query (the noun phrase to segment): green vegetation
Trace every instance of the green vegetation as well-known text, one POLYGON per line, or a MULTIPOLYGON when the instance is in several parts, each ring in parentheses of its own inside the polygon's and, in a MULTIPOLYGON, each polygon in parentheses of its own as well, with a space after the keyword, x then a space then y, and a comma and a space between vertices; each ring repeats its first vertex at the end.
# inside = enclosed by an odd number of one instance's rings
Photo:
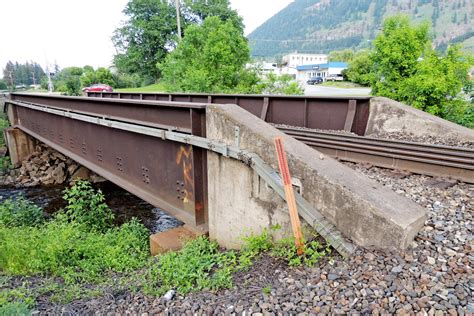
POLYGON ((73 187, 65 191, 63 197, 68 203, 63 213, 64 219, 68 221, 83 225, 93 231, 104 232, 111 228, 114 220, 114 214, 106 204, 104 196, 100 190, 96 192, 92 187, 90 183, 86 181, 77 181, 73 187))
POLYGON ((450 46, 444 54, 433 50, 429 35, 429 26, 425 23, 414 25, 407 16, 397 15, 384 20, 382 33, 378 35, 374 42, 374 48, 368 52, 364 51, 357 53, 346 72, 348 79, 354 82, 362 84, 370 84, 373 95, 384 96, 408 104, 416 108, 468 127, 474 128, 474 103, 468 101, 469 96, 472 92, 472 79, 468 78, 469 69, 474 63, 473 56, 462 52, 459 46, 450 46))
POLYGON ((370 47, 371 41, 378 35, 383 20, 391 15, 399 13, 406 14, 416 22, 429 21, 437 45, 442 46, 457 42, 464 43, 473 38, 472 28, 474 15, 474 8, 470 1, 449 1, 427 0, 410 1, 366 0, 349 1, 339 0, 328 1, 314 0, 295 0, 256 29, 248 36, 253 57, 271 57, 297 51, 302 53, 339 51, 347 49, 358 50, 370 47))
POLYGON ((175 50, 169 54, 159 68, 163 74, 163 79, 169 90, 203 92, 226 92, 236 87, 239 83, 239 78, 249 57, 249 50, 245 39, 241 31, 230 21, 225 22, 216 17, 208 17, 201 26, 197 25, 191 25, 186 30, 186 34, 175 50))
POLYGON ((44 219, 42 209, 34 204, 23 197, 20 197, 15 199, 11 198, 6 200, 0 204, 0 226, 11 227, 36 226, 42 223, 44 219))
POLYGON ((26 62, 25 64, 13 63, 12 61, 8 61, 4 68, 3 73, 3 80, 0 81, 0 90, 13 89, 17 86, 25 86, 27 87, 34 84, 40 84, 41 80, 45 79, 45 73, 39 64, 35 62, 26 62))
MULTIPOLYGON (((174 1, 136 0, 130 0, 123 12, 129 19, 125 25, 115 30, 113 41, 118 53, 114 58, 114 62, 120 74, 138 74, 142 79, 143 85, 153 84, 160 75, 160 70, 155 66, 163 62, 171 46, 175 47, 178 43, 176 22, 176 10, 174 1)), ((231 9, 229 0, 185 0, 181 7, 181 15, 182 27, 185 35, 188 25, 201 24, 207 17, 216 16, 222 20, 232 22, 243 34, 243 27, 242 20, 238 15, 236 11, 231 9)))
MULTIPOLYGON (((65 197, 68 202, 66 210, 58 212, 52 220, 42 222, 42 211, 36 206, 22 199, 4 201, 0 207, 0 267, 2 274, 12 276, 28 276, 59 277, 64 281, 63 285, 50 286, 55 283, 49 283, 48 288, 63 297, 67 296, 74 299, 91 292, 85 284, 102 285, 112 273, 127 273, 143 267, 148 261, 148 234, 143 225, 133 220, 119 227, 106 228, 110 219, 108 208, 103 202, 103 197, 100 192, 94 192, 87 183, 79 181, 78 185, 66 190, 65 197), (91 226, 91 218, 95 218, 96 223, 91 226), (87 290, 76 290, 84 287, 87 290)), ((31 304, 40 289, 33 293, 26 293, 20 289, 1 291, 0 302, 31 304)))
POLYGON ((3 132, 4 129, 10 126, 9 122, 5 113, 1 112, 0 115, 0 131, 2 135, 1 136, 3 137, 0 137, 0 147, 4 147, 6 146, 4 137, 3 132))
POLYGON ((370 59, 368 50, 362 50, 357 52, 354 57, 345 73, 347 77, 351 82, 366 86, 370 85, 371 76, 372 68, 372 62, 370 59))
POLYGON ((252 86, 245 88, 242 83, 237 87, 237 91, 241 93, 267 94, 272 95, 304 95, 304 88, 299 85, 290 75, 283 75, 279 76, 269 73, 271 74, 267 74, 263 80, 259 79, 257 75, 252 86))
POLYGON ((226 288, 232 286, 232 274, 236 269, 237 257, 236 253, 231 251, 225 252, 221 252, 217 243, 209 240, 205 237, 200 237, 187 243, 183 249, 177 252, 169 252, 159 257, 157 261, 150 270, 148 277, 153 282, 147 285, 146 290, 152 293, 160 295, 171 289, 175 289, 179 292, 185 294, 192 291, 199 291, 204 289, 217 290, 221 288, 226 288))
POLYGON ((117 89, 114 91, 121 92, 167 92, 166 88, 165 87, 162 83, 158 83, 154 84, 146 86, 134 88, 127 88, 117 89))
POLYGON ((0 91, 2 90, 6 90, 8 89, 7 82, 6 80, 0 79, 0 91))
POLYGON ((354 50, 350 49, 343 49, 345 50, 340 50, 332 51, 330 52, 328 57, 330 62, 349 62, 353 60, 355 56, 355 54, 354 50))
MULTIPOLYGON (((117 291, 140 291, 150 295, 161 295, 172 288, 183 294, 193 291, 216 290, 232 286, 233 273, 248 269, 258 257, 264 252, 287 261, 290 265, 313 265, 331 251, 315 241, 307 243, 305 256, 297 257, 293 238, 286 238, 281 241, 274 241, 267 229, 262 234, 245 237, 242 251, 223 251, 216 242, 203 237, 187 242, 181 251, 167 253, 154 258, 148 256, 148 232, 136 219, 117 227, 111 227, 109 222, 111 216, 100 192, 94 191, 87 182, 81 181, 65 192, 64 197, 68 203, 66 209, 60 211, 50 220, 44 220, 41 209, 22 198, 6 201, 0 204, 0 286, 0 314, 11 313, 22 314, 33 308, 38 297, 48 297, 51 301, 64 304, 72 301, 101 295, 106 288, 114 287, 117 291), (22 277, 22 284, 14 286, 18 281, 18 276, 22 277), (91 218, 96 218, 97 224, 91 225, 91 218)), ((269 294, 270 288, 261 290, 269 294)))
POLYGON ((90 66, 85 66, 83 69, 83 73, 80 79, 81 85, 82 87, 86 87, 98 83, 106 84, 113 87, 118 86, 113 75, 110 70, 102 67, 99 67, 96 71, 90 66))

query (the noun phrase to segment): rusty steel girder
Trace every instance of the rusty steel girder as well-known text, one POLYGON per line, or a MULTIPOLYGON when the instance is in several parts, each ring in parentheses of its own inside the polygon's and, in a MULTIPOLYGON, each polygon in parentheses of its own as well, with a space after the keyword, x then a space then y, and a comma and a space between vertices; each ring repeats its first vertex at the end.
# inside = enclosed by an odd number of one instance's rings
POLYGON ((59 97, 19 94, 12 94, 11 101, 7 100, 7 106, 12 108, 12 125, 24 131, 100 175, 150 203, 166 211, 186 223, 207 230, 207 162, 205 150, 189 145, 169 141, 154 137, 94 124, 15 105, 15 101, 73 111, 77 113, 92 114, 96 117, 106 117, 125 122, 174 130, 198 136, 205 136, 205 105, 180 103, 173 107, 168 103, 152 102, 138 103, 131 100, 103 100, 88 98, 59 97))
POLYGON ((203 94, 135 93, 108 92, 89 92, 88 97, 122 99, 164 101, 189 102, 223 104, 236 104, 258 117, 269 123, 303 127, 312 129, 335 130, 343 130, 353 132, 361 136, 365 135, 369 114, 370 97, 333 97, 311 96, 290 96, 244 95, 203 94))

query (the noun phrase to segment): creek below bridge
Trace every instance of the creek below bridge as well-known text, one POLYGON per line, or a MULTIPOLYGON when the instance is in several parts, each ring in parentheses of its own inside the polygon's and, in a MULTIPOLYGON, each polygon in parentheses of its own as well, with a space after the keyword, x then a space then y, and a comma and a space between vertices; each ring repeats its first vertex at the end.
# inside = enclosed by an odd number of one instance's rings
MULTIPOLYGON (((146 202, 109 181, 97 183, 92 184, 95 189, 100 189, 104 195, 107 204, 115 214, 115 224, 120 225, 131 220, 135 217, 149 230, 150 234, 161 232, 183 225, 183 223, 161 210, 146 202)), ((68 186, 67 184, 61 184, 59 185, 42 185, 30 187, 24 187, 12 185, 0 185, 0 203, 9 198, 14 198, 22 196, 31 201, 42 208, 47 218, 50 218, 53 214, 66 206, 67 202, 62 198, 63 192, 68 186)))

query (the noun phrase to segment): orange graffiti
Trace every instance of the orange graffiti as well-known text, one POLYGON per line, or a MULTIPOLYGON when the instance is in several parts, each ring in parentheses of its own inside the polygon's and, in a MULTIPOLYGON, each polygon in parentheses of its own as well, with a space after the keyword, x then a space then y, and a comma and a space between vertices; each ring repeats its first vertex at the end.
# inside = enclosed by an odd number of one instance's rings
POLYGON ((182 166, 184 183, 184 189, 183 187, 184 193, 183 202, 185 203, 194 202, 194 195, 193 197, 194 189, 193 170, 192 157, 192 146, 186 146, 182 145, 176 156, 176 163, 182 166))

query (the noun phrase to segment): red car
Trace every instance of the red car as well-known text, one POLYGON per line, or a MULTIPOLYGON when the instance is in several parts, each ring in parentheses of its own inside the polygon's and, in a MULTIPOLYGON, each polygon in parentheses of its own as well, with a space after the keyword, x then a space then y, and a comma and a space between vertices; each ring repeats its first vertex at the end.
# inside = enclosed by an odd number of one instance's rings
POLYGON ((88 87, 83 88, 82 91, 85 92, 113 92, 113 88, 108 85, 104 84, 95 84, 88 87))

